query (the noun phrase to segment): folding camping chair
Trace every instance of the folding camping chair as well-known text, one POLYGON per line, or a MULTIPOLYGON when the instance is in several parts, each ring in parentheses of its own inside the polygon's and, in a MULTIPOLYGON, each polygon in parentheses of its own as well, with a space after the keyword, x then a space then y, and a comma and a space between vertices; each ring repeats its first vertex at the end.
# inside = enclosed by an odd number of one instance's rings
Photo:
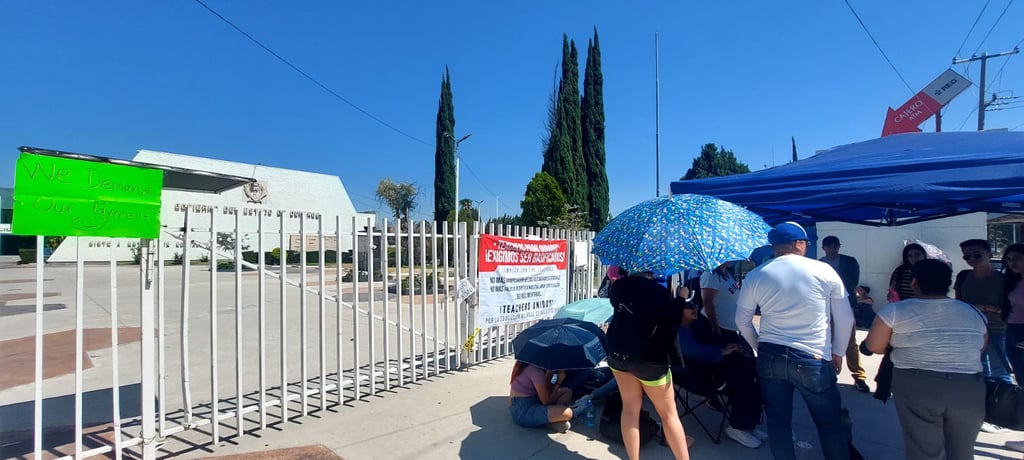
POLYGON ((725 393, 726 383, 716 383, 710 372, 699 372, 693 368, 673 369, 673 382, 676 392, 676 399, 682 407, 680 414, 680 419, 691 416, 714 443, 720 443, 727 421, 730 408, 729 401, 725 393), (721 417, 714 433, 696 411, 703 406, 711 410, 719 412, 721 417))

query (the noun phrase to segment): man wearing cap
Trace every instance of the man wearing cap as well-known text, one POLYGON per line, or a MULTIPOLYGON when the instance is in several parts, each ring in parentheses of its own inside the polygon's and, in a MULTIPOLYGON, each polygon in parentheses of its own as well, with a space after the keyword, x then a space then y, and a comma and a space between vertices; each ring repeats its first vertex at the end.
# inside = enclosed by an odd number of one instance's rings
POLYGON ((758 351, 757 367, 767 421, 768 436, 772 455, 777 460, 796 459, 792 436, 793 391, 799 391, 816 425, 824 456, 828 460, 849 458, 849 434, 842 421, 842 404, 836 381, 854 323, 842 279, 827 263, 805 257, 809 238, 804 229, 794 222, 784 222, 769 231, 768 238, 776 257, 751 271, 744 280, 737 303, 736 321, 742 335, 758 351), (752 326, 756 307, 761 308, 760 333, 752 326), (831 344, 843 344, 834 352, 831 344))
MULTIPOLYGON (((822 248, 825 254, 819 260, 828 264, 837 272, 842 280, 848 295, 848 301, 853 312, 857 304, 856 289, 859 283, 859 263, 854 257, 838 253, 841 245, 838 237, 831 235, 825 237, 822 241, 822 248)), ((855 325, 845 352, 847 366, 854 380, 855 386, 859 391, 866 393, 871 391, 866 381, 866 373, 860 362, 860 355, 855 333, 855 325)))

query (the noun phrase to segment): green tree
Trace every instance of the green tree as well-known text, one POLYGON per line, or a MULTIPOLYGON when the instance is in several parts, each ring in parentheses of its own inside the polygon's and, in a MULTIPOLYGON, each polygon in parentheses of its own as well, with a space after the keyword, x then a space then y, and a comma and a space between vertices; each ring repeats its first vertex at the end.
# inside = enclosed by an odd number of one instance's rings
POLYGON ((538 224, 553 228, 572 230, 585 230, 589 228, 589 216, 574 206, 566 204, 561 213, 550 221, 542 221, 538 224))
POLYGON ((506 214, 499 217, 490 219, 488 220, 487 224, 502 225, 520 225, 522 224, 520 215, 510 215, 506 214))
POLYGON ((455 199, 455 184, 454 155, 455 143, 453 138, 455 126, 454 110, 449 71, 447 65, 442 80, 436 123, 435 144, 434 216, 435 222, 439 223, 446 219, 453 210, 453 203, 455 199))
POLYGON ((404 226, 407 225, 412 211, 416 206, 416 202, 419 192, 418 188, 410 182, 400 183, 393 182, 389 177, 381 180, 378 184, 375 194, 378 200, 392 209, 393 215, 396 219, 401 219, 404 226))
POLYGON ((527 186, 524 198, 521 203, 522 212, 521 223, 528 226, 536 226, 544 222, 552 222, 561 217, 565 211, 566 200, 555 178, 545 172, 537 172, 527 186))
MULTIPOLYGON (((472 223, 477 221, 479 218, 479 210, 474 205, 474 200, 467 198, 459 199, 459 222, 466 222, 468 228, 472 228, 472 223)), ((447 217, 450 227, 453 221, 454 212, 450 212, 447 217)))
POLYGON ((603 104, 603 81, 598 33, 595 26, 593 39, 588 42, 588 51, 585 72, 581 114, 582 132, 582 148, 586 174, 588 214, 587 219, 590 229, 598 231, 604 226, 608 219, 609 209, 609 187, 606 169, 605 136, 605 120, 603 104))
POLYGON ((686 180, 745 173, 750 172, 749 166, 737 160, 733 152, 717 146, 713 143, 708 143, 702 147, 700 155, 694 159, 692 165, 680 180, 686 180))
POLYGON ((558 86, 557 97, 554 97, 554 107, 549 110, 549 119, 548 124, 550 131, 546 140, 542 170, 553 177, 569 203, 587 210, 587 186, 583 160, 578 65, 578 53, 574 42, 569 40, 567 35, 563 35, 563 48, 561 72, 561 80, 558 86))

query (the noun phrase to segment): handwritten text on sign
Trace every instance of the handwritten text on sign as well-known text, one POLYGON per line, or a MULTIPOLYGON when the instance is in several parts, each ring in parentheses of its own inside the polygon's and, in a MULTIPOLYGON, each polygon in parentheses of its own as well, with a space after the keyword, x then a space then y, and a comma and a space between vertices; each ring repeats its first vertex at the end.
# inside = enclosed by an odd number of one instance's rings
POLYGON ((479 298, 478 325, 489 327, 531 321, 552 316, 566 301, 567 283, 567 242, 563 240, 529 240, 499 237, 491 235, 481 235, 479 261, 479 298))
POLYGON ((136 237, 141 238, 155 238, 159 235, 161 193, 164 171, 43 155, 23 153, 17 163, 15 182, 12 233, 24 235, 136 237))

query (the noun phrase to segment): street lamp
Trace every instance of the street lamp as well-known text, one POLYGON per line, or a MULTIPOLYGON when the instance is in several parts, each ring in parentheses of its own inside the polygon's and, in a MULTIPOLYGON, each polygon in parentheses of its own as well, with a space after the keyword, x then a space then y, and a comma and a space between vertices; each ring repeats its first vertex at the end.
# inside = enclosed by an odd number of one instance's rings
POLYGON ((481 222, 482 223, 483 222, 482 215, 482 209, 481 205, 486 200, 474 200, 474 201, 477 205, 476 209, 477 215, 477 220, 481 222))
POLYGON ((444 132, 445 136, 455 142, 454 151, 454 161, 455 183, 454 217, 453 222, 455 237, 453 243, 453 253, 456 257, 455 264, 455 277, 457 284, 459 280, 458 240, 459 242, 458 230, 459 190, 459 145, 464 141, 471 137, 470 133, 457 140, 450 132, 444 132))

